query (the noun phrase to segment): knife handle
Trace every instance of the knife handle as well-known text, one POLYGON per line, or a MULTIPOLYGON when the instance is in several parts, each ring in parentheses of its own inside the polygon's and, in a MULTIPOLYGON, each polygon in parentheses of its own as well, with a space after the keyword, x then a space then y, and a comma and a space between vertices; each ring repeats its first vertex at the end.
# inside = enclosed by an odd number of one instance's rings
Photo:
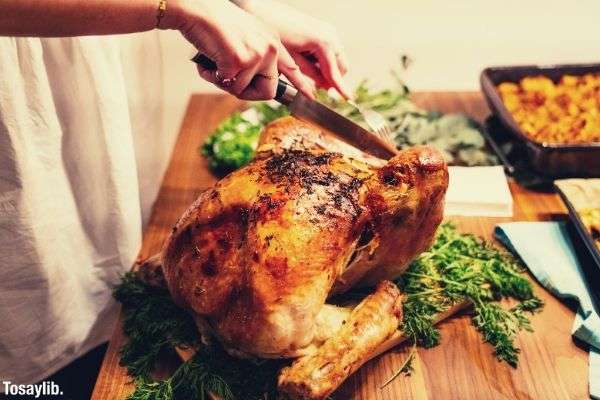
POLYGON ((289 106, 292 102, 295 96, 297 95, 298 91, 295 87, 286 82, 279 78, 276 93, 274 99, 285 106, 289 106))
MULTIPOLYGON (((277 87, 276 92, 274 99, 280 103, 287 106, 291 104, 292 101, 298 92, 296 88, 281 79, 278 79, 277 87)), ((205 55, 198 52, 191 60, 205 69, 210 71, 214 71, 218 68, 216 63, 211 59, 205 55)))

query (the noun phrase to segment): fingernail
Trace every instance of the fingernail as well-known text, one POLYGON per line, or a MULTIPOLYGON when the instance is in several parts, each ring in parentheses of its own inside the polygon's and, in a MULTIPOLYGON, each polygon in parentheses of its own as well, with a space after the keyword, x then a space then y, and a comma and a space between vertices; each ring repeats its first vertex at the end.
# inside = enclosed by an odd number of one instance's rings
POLYGON ((312 100, 314 100, 316 99, 315 95, 315 91, 313 89, 312 91, 310 87, 309 86, 308 90, 305 90, 305 95, 312 100))
POLYGON ((310 83, 309 81, 309 86, 311 93, 313 93, 314 96, 316 94, 318 89, 317 88, 315 83, 311 81, 310 83))
POLYGON ((305 95, 310 98, 310 99, 315 100, 316 96, 315 95, 316 91, 316 87, 314 83, 310 80, 305 78, 304 83, 305 83, 304 87, 305 95))
POLYGON ((339 83, 340 94, 347 100, 352 98, 352 92, 349 88, 349 87, 345 81, 346 80, 341 80, 339 83))

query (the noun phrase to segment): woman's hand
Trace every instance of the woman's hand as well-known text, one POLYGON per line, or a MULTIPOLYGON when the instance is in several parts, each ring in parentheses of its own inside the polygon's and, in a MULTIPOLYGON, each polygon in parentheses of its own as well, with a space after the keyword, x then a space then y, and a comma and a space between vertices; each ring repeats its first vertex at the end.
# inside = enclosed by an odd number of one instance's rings
POLYGON ((260 18, 277 31, 284 45, 303 73, 311 77, 319 87, 327 88, 334 87, 344 98, 349 98, 351 93, 347 88, 343 78, 347 70, 347 60, 340 41, 334 28, 330 25, 320 20, 292 8, 275 0, 237 0, 236 2, 241 7, 260 18))
POLYGON ((213 70, 198 66, 199 73, 203 78, 242 99, 253 100, 272 99, 275 95, 279 71, 286 76, 294 86, 308 96, 312 97, 313 85, 301 72, 298 66, 282 44, 276 31, 268 26, 258 18, 241 9, 228 1, 220 0, 169 0, 169 7, 160 28, 178 29, 201 53, 215 62, 218 69, 213 70))
MULTIPOLYGON (((243 9, 226 0, 168 0, 166 12, 160 23, 160 28, 180 30, 187 39, 202 53, 216 62, 217 71, 199 68, 199 72, 204 78, 243 99, 273 99, 276 89, 278 73, 282 73, 304 94, 312 98, 314 86, 301 70, 322 87, 334 87, 344 95, 348 95, 341 77, 345 72, 346 64, 343 52, 333 29, 324 23, 271 0, 235 0, 243 9)), ((19 36, 73 36, 129 33, 146 31, 156 28, 158 0, 138 0, 134 1, 112 0, 21 0, 6 3, 0 14, 0 35, 19 36)))

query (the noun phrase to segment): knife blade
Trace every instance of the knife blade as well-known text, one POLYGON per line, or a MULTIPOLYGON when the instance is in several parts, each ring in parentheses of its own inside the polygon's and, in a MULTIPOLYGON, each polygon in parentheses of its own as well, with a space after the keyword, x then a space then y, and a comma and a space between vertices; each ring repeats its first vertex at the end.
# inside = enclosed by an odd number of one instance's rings
MULTIPOLYGON (((396 148, 375 134, 365 129, 356 123, 324 105, 303 95, 294 87, 279 78, 276 94, 274 99, 284 105, 289 107, 291 114, 302 121, 318 126, 345 142, 365 152, 380 158, 388 159, 399 153, 396 148)), ((216 70, 217 66, 214 61, 199 52, 191 60, 208 70, 216 70)))
POLYGON ((275 99, 289 108, 292 115, 305 122, 313 124, 329 132, 338 138, 351 145, 363 151, 380 158, 389 159, 398 153, 397 149, 392 145, 354 122, 322 104, 305 96, 292 86, 280 79, 278 83, 277 91, 275 99))

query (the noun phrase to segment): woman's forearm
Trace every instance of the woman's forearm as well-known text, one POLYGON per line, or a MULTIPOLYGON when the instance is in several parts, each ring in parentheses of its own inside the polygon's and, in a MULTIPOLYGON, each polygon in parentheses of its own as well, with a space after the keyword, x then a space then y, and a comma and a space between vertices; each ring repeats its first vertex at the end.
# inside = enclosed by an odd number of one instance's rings
POLYGON ((0 0, 0 36, 57 37, 130 33, 146 31, 156 28, 178 30, 202 54, 213 60, 217 68, 197 68, 203 78, 238 97, 247 100, 269 99, 274 97, 277 85, 277 76, 281 73, 306 96, 312 97, 313 86, 302 72, 310 75, 318 82, 326 82, 321 86, 337 88, 343 95, 341 76, 345 71, 342 52, 335 34, 327 25, 292 9, 270 2, 259 7, 259 3, 249 0, 167 0, 166 11, 157 25, 161 0, 0 0))
POLYGON ((150 30, 156 27, 159 0, 11 0, 2 2, 0 13, 0 35, 13 36, 68 36, 114 34, 138 32, 150 30))

